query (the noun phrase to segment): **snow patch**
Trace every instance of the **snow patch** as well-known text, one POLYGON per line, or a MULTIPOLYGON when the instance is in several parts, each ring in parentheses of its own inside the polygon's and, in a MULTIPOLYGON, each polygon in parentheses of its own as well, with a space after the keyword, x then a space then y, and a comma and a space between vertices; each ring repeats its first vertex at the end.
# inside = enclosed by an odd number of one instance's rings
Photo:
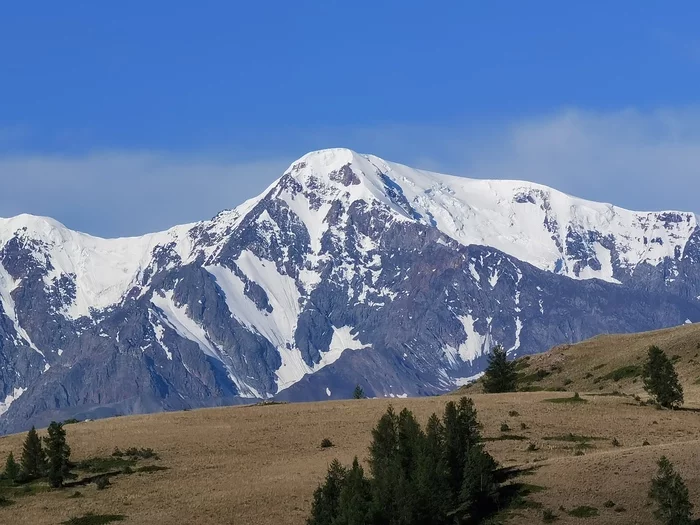
POLYGON ((0 415, 4 414, 9 409, 13 402, 17 400, 27 389, 22 387, 18 387, 13 389, 12 393, 7 395, 4 401, 0 402, 0 415))

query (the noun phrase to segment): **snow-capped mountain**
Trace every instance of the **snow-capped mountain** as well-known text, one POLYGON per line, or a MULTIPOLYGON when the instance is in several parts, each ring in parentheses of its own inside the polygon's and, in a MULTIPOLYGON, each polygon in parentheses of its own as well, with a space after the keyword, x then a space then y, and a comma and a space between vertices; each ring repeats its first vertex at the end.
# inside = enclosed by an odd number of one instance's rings
POLYGON ((357 383, 376 396, 424 395, 447 391, 482 370, 489 347, 500 343, 514 354, 533 353, 600 333, 645 330, 700 320, 700 231, 695 214, 676 212, 641 213, 574 198, 547 187, 527 182, 474 180, 417 170, 342 148, 309 153, 297 161, 261 195, 212 219, 137 238, 102 239, 69 230, 54 220, 26 215, 0 220, 0 416, 0 429, 9 431, 63 417, 84 417, 244 402, 254 398, 319 399, 348 396, 357 383))

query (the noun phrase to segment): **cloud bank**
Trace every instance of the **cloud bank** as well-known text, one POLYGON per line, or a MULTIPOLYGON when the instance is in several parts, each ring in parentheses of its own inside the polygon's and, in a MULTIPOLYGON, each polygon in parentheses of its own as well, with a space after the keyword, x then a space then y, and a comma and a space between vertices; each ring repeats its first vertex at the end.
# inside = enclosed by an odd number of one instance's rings
POLYGON ((477 178, 518 179, 540 182, 576 196, 640 210, 674 209, 700 212, 700 110, 693 108, 648 111, 628 110, 609 112, 594 112, 572 109, 544 116, 484 122, 469 122, 442 126, 406 125, 383 126, 365 129, 332 129, 314 133, 300 132, 287 144, 269 145, 272 153, 257 161, 225 160, 215 154, 198 156, 158 152, 115 151, 65 157, 39 154, 0 154, 0 216, 30 213, 52 216, 70 227, 102 236, 132 235, 166 228, 175 224, 210 218, 222 209, 229 208, 258 193, 278 177, 293 160, 309 150, 332 146, 343 146, 416 167, 477 178))

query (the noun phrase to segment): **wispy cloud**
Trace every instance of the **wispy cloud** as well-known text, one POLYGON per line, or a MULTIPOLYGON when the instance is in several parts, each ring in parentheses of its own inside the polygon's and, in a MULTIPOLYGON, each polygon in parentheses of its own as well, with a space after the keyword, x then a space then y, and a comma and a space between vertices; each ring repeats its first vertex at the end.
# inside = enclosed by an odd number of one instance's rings
POLYGON ((416 167, 477 178, 518 179, 540 182, 576 196, 642 210, 676 209, 700 212, 700 111, 697 107, 643 112, 632 109, 614 112, 592 112, 573 109, 542 116, 508 121, 473 122, 443 126, 417 126, 397 125, 358 129, 341 128, 296 134, 293 146, 282 144, 278 154, 261 156, 259 161, 227 160, 216 154, 193 156, 163 152, 116 151, 74 156, 0 154, 0 216, 9 216, 24 212, 52 216, 71 227, 99 235, 130 235, 163 229, 179 223, 205 219, 262 191, 297 157, 309 150, 342 145, 416 167))
POLYGON ((288 166, 287 160, 268 159, 257 162, 232 162, 180 157, 172 154, 139 152, 109 152, 76 157, 44 156, 16 156, 0 158, 0 216, 10 216, 23 213, 51 216, 76 229, 104 236, 133 235, 167 228, 176 224, 209 218, 223 209, 232 208, 261 191, 288 166))

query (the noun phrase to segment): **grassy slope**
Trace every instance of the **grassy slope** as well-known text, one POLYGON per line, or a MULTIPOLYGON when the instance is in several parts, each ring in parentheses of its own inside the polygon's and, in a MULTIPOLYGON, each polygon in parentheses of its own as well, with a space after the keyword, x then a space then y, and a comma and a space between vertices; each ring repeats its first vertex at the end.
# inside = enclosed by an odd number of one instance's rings
MULTIPOLYGON (((109 455, 114 447, 152 447, 162 456, 158 463, 171 469, 148 474, 141 473, 115 478, 111 487, 99 492, 94 486, 80 487, 83 498, 70 499, 73 490, 55 491, 19 497, 14 505, 0 509, 0 523, 52 524, 90 512, 128 515, 126 523, 215 524, 304 524, 313 492, 334 456, 348 464, 354 455, 365 458, 371 429, 388 405, 389 400, 366 400, 248 407, 235 407, 117 418, 66 426, 75 459, 109 455), (325 436, 337 445, 329 450, 318 447, 325 436)), ((585 403, 550 403, 547 399, 569 397, 571 393, 541 392, 489 395, 477 394, 478 386, 470 388, 488 439, 513 434, 523 439, 489 441, 487 447, 504 466, 536 467, 531 474, 519 480, 547 488, 530 498, 557 513, 561 524, 582 522, 557 509, 562 505, 569 510, 581 504, 598 508, 599 517, 586 519, 586 523, 654 523, 646 495, 657 458, 666 453, 687 480, 695 506, 700 508, 700 416, 700 389, 691 383, 700 375, 697 357, 700 325, 630 336, 606 336, 530 358, 524 376, 540 369, 562 368, 533 385, 559 388, 568 377, 567 390, 597 393, 608 391, 641 392, 641 385, 632 379, 593 381, 625 365, 639 363, 649 344, 658 344, 671 355, 680 355, 677 366, 685 386, 688 410, 672 412, 637 406, 630 397, 583 395, 585 403), (574 441, 547 439, 571 434, 589 436, 584 447, 574 441), (608 499, 627 510, 620 514, 603 506, 608 499), (505 421, 512 430, 504 434, 499 430, 505 421), (621 447, 612 446, 612 438, 620 440, 621 447), (527 450, 531 442, 537 450, 527 450), (585 455, 575 455, 578 447, 585 455)), ((424 422, 433 411, 441 412, 448 397, 391 400, 397 410, 407 406, 424 422)), ((11 450, 18 456, 24 435, 0 437, 0 462, 11 450)), ((541 523, 541 509, 522 509, 509 523, 541 523)))
MULTIPOLYGON (((372 427, 389 403, 385 399, 252 407, 239 407, 110 419, 67 426, 68 438, 77 459, 110 453, 114 447, 152 447, 162 455, 159 464, 170 467, 167 471, 118 477, 108 489, 99 492, 92 486, 79 488, 85 497, 70 500, 71 489, 17 498, 14 505, 0 509, 0 523, 51 524, 89 512, 128 515, 126 523, 217 524, 304 524, 312 493, 334 456, 349 464, 354 455, 365 457, 372 427), (318 446, 322 438, 329 437, 337 447, 323 450, 318 446)), ((602 505, 610 499, 627 509, 623 522, 652 523, 651 510, 644 505, 654 462, 663 452, 672 458, 688 481, 696 505, 700 506, 700 461, 694 454, 700 445, 700 417, 692 411, 670 412, 632 405, 627 398, 596 396, 581 404, 553 404, 545 399, 571 394, 542 392, 522 394, 474 395, 486 437, 501 437, 500 426, 505 421, 513 430, 509 433, 526 437, 523 441, 489 441, 488 448, 504 466, 538 467, 522 481, 548 488, 532 498, 555 511, 562 504, 568 509, 582 504, 597 507, 602 515, 589 523, 620 523, 620 516, 602 505), (599 438, 589 440, 584 456, 574 456, 576 443, 545 439, 571 433, 599 438), (612 447, 612 437, 619 438, 622 447, 612 447), (536 444, 537 451, 527 451, 529 442, 536 444), (651 446, 641 446, 647 439, 651 446)), ((410 407, 422 421, 445 406, 446 397, 394 400, 395 408, 410 407)), ((0 461, 11 450, 19 452, 23 435, 0 438, 0 461)), ((524 510, 511 523, 540 522, 541 510, 524 510)), ((577 523, 575 518, 563 517, 558 523, 577 523)))
MULTIPOLYGON (((650 345, 657 345, 670 357, 675 357, 674 362, 688 400, 700 399, 700 323, 673 328, 636 334, 604 335, 573 345, 562 345, 542 354, 525 357, 519 361, 520 376, 528 381, 520 382, 520 387, 535 389, 558 389, 593 393, 618 391, 630 394, 644 395, 641 379, 637 375, 643 363, 650 345), (613 376, 616 371, 622 376, 627 371, 627 376, 616 380, 613 376), (538 371, 549 374, 542 379, 536 379, 538 371)), ((479 383, 469 387, 463 387, 458 391, 465 393, 481 391, 479 383)))

